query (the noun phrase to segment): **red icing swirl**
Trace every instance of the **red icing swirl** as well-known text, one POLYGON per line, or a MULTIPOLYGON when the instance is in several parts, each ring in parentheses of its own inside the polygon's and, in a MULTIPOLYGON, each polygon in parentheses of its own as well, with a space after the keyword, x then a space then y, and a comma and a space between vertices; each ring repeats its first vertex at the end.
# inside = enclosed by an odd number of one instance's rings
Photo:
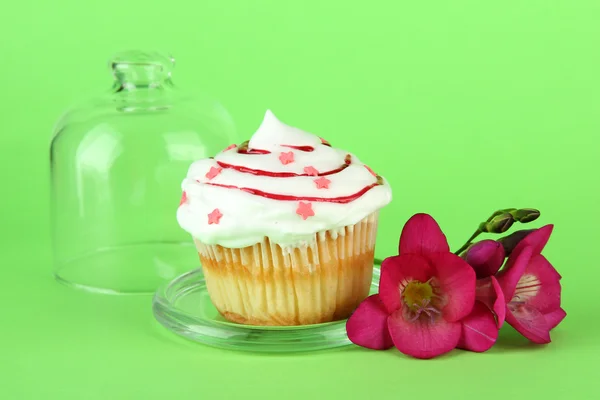
MULTIPOLYGON (((212 182, 205 182, 205 184, 213 186, 231 189, 238 189, 251 194, 271 199, 285 201, 308 201, 315 202, 348 203, 355 200, 363 195, 371 189, 383 183, 378 178, 378 181, 363 188, 357 192, 349 195, 329 198, 325 197, 296 196, 272 193, 257 189, 225 184, 221 184, 212 182)), ((320 177, 337 174, 352 165, 352 156, 348 153, 344 160, 344 164, 339 167, 332 170, 321 172, 317 174, 286 172, 277 172, 255 169, 239 165, 235 165, 219 161, 216 162, 222 169, 231 169, 241 173, 246 173, 261 176, 279 178, 286 178, 310 176, 318 176, 320 177)), ((258 149, 250 149, 244 144, 237 149, 238 154, 271 155, 270 151, 258 149)), ((309 152, 314 151, 314 147, 310 146, 300 146, 284 145, 286 147, 301 151, 305 151, 309 152)))
MULTIPOLYGON (((275 172, 256 169, 248 168, 248 167, 230 164, 219 161, 216 162, 221 168, 228 169, 233 169, 239 172, 253 174, 259 176, 277 177, 282 178, 305 176, 314 176, 314 175, 303 173, 300 174, 291 172, 275 172)), ((333 170, 328 171, 319 173, 319 174, 315 176, 323 176, 335 174, 340 172, 352 164, 351 156, 347 155, 345 159, 345 164, 333 170)))
POLYGON ((366 187, 355 193, 350 195, 331 198, 319 197, 311 197, 307 196, 305 197, 277 194, 266 192, 256 189, 251 188, 239 187, 232 185, 228 185, 208 182, 204 184, 231 189, 238 189, 251 194, 275 200, 288 201, 299 201, 322 202, 338 203, 343 204, 352 202, 363 195, 371 189, 379 185, 379 183, 374 183, 366 187))

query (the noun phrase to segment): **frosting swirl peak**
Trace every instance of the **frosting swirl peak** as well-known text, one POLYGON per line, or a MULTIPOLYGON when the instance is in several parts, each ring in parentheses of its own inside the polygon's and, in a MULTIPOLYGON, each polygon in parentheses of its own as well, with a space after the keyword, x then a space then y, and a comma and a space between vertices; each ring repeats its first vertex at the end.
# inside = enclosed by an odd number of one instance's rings
POLYGON ((217 244, 231 248, 245 247, 260 242, 266 236, 274 243, 284 246, 289 246, 311 241, 315 233, 355 224, 391 201, 391 190, 388 183, 350 153, 332 147, 320 137, 280 122, 271 111, 267 111, 262 124, 249 141, 237 146, 231 146, 213 158, 196 161, 191 166, 182 184, 184 196, 177 212, 177 218, 180 226, 204 244, 217 244), (220 215, 218 220, 208 215, 220 215))

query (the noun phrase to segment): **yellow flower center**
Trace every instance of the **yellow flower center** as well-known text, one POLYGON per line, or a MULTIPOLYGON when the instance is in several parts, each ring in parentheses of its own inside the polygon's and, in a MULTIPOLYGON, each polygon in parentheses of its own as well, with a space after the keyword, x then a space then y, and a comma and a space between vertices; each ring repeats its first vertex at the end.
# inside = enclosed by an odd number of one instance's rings
POLYGON ((440 308, 440 302, 441 298, 436 292, 436 288, 431 283, 431 279, 425 282, 422 282, 414 280, 409 282, 404 288, 401 293, 403 302, 406 307, 405 310, 408 318, 412 321, 416 321, 425 315, 430 321, 434 321, 437 317, 441 315, 440 308))
POLYGON ((430 303, 434 294, 433 289, 429 281, 425 282, 411 281, 404 289, 402 294, 404 302, 412 311, 416 311, 422 307, 423 303, 430 303))

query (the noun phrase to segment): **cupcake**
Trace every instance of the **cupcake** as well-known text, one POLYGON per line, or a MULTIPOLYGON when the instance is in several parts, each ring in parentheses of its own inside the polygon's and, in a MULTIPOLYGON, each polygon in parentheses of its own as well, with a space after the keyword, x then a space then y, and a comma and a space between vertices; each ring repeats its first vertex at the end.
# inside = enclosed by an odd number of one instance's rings
POLYGON ((282 326, 304 325, 328 322, 347 318, 368 295, 372 278, 374 253, 379 209, 391 202, 391 190, 388 182, 350 153, 333 147, 320 137, 281 122, 268 110, 261 125, 248 142, 228 147, 214 157, 193 162, 182 185, 183 195, 176 215, 180 226, 192 236, 198 251, 210 298, 215 307, 226 319, 240 324, 282 326))

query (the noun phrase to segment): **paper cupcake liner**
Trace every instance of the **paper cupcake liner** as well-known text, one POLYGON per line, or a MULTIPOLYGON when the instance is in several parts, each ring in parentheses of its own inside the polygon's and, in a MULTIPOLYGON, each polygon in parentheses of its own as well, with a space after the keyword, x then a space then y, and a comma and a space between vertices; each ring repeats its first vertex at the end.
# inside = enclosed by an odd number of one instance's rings
POLYGON ((213 304, 226 319, 240 324, 281 326, 302 325, 329 322, 347 318, 368 295, 371 283, 378 216, 377 211, 354 225, 315 234, 315 240, 310 244, 298 247, 283 247, 272 243, 266 238, 260 243, 240 249, 231 249, 216 245, 207 245, 195 240, 200 257, 209 295, 213 304))

